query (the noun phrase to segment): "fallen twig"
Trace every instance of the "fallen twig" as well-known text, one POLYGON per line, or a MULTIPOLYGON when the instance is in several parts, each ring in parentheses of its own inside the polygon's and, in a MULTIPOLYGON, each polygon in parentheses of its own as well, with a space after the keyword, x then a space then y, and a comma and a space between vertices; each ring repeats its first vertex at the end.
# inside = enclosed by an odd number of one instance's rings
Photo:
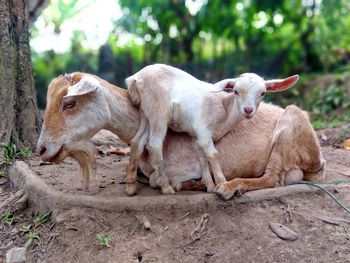
POLYGON ((15 205, 16 204, 20 203, 20 201, 26 201, 27 198, 25 194, 24 196, 24 190, 22 189, 13 194, 8 198, 0 204, 0 211, 2 210, 6 210, 6 209, 15 205), (24 199, 21 198, 24 197, 24 199))
POLYGON ((199 222, 196 226, 195 228, 191 233, 191 237, 193 242, 194 241, 199 240, 204 233, 205 228, 208 221, 209 214, 203 214, 199 222))
POLYGON ((338 170, 333 169, 329 168, 325 170, 329 172, 334 172, 344 176, 350 177, 350 174, 348 173, 344 173, 338 170))
POLYGON ((130 236, 131 236, 135 233, 139 226, 140 225, 135 225, 134 229, 130 232, 130 236))
POLYGON ((59 233, 55 233, 55 234, 50 235, 48 242, 47 241, 48 245, 47 249, 48 251, 51 247, 55 239, 60 235, 59 233))
POLYGON ((143 227, 147 230, 150 230, 151 229, 151 225, 149 220, 148 219, 145 214, 141 213, 143 214, 136 214, 135 216, 143 227))
POLYGON ((99 221, 92 216, 88 216, 88 217, 97 223, 104 229, 109 229, 109 227, 103 223, 99 221))
POLYGON ((180 220, 186 217, 190 214, 190 211, 188 212, 182 216, 177 219, 180 220))
POLYGON ((286 220, 290 222, 291 221, 293 221, 293 217, 292 212, 290 208, 290 206, 288 203, 287 211, 289 218, 289 220, 286 220))
POLYGON ((350 224, 350 221, 342 218, 334 217, 328 217, 318 216, 314 216, 317 218, 326 223, 334 225, 342 225, 342 223, 346 223, 350 224))
POLYGON ((15 202, 15 205, 22 204, 26 203, 28 201, 28 197, 25 193, 22 197, 15 202))

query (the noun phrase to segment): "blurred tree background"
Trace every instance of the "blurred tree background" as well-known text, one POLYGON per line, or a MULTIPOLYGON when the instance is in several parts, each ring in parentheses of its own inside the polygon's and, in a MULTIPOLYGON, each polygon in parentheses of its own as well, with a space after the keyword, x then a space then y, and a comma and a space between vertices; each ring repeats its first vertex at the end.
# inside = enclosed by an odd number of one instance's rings
MULTIPOLYGON (((314 126, 318 128, 350 121, 350 1, 344 0, 192 0, 115 0, 119 15, 112 17, 113 25, 104 43, 97 47, 87 46, 86 30, 75 30, 70 40, 70 45, 62 52, 54 49, 38 50, 38 41, 33 41, 40 35, 43 28, 50 28, 57 37, 62 33, 66 23, 73 20, 96 1, 92 0, 80 1, 52 0, 31 29, 33 72, 38 95, 38 106, 44 109, 46 92, 49 81, 54 77, 65 72, 80 71, 94 73, 119 86, 124 87, 124 79, 146 65, 157 62, 170 64, 183 69, 203 80, 213 82, 228 77, 233 77, 244 72, 255 72, 267 78, 278 78, 297 73, 301 75, 300 85, 287 92, 271 96, 266 98, 283 106, 293 103, 310 112, 314 126)), ((92 15, 91 20, 99 19, 92 15)))

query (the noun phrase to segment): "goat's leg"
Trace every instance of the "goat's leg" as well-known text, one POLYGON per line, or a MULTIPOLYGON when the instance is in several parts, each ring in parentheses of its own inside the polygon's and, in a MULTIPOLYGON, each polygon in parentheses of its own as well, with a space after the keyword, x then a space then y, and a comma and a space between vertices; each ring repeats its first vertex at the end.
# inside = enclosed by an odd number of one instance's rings
POLYGON ((215 192, 225 199, 229 199, 238 191, 242 192, 266 188, 284 184, 286 180, 300 179, 303 172, 303 179, 315 181, 320 181, 324 178, 325 165, 325 161, 322 156, 316 135, 308 119, 307 114, 295 106, 292 105, 287 107, 285 111, 279 119, 273 132, 272 141, 272 148, 269 160, 266 167, 265 173, 261 178, 253 179, 235 179, 229 182, 217 186, 215 192), (296 178, 287 178, 293 176, 296 178))
POLYGON ((164 173, 163 162, 163 143, 166 135, 167 129, 167 122, 164 126, 163 123, 156 123, 158 122, 152 123, 150 120, 150 134, 148 143, 146 147, 150 155, 150 161, 154 171, 150 176, 150 180, 149 181, 151 186, 156 185, 160 187, 163 194, 173 194, 175 193, 174 189, 170 186, 169 181, 167 177, 164 173))
POLYGON ((252 178, 248 179, 242 178, 236 178, 230 181, 220 184, 217 185, 214 191, 218 195, 225 200, 227 200, 231 198, 234 194, 238 194, 240 195, 245 192, 249 191, 262 189, 274 187, 276 183, 278 180, 278 175, 272 174, 266 174, 259 178, 252 178))
POLYGON ((226 201, 236 194, 240 195, 248 191, 256 190, 275 187, 280 184, 281 178, 285 176, 285 172, 282 168, 282 159, 283 157, 279 151, 275 149, 273 149, 266 167, 264 175, 259 178, 236 178, 230 181, 223 183, 217 185, 213 191, 226 201))
POLYGON ((209 137, 199 137, 198 139, 197 137, 197 142, 200 147, 203 151, 208 160, 213 172, 215 183, 217 184, 221 183, 226 182, 226 180, 223 174, 220 164, 219 159, 219 155, 217 151, 211 138, 209 137))
POLYGON ((207 191, 208 192, 213 192, 215 187, 215 185, 213 181, 210 173, 209 168, 208 162, 204 162, 206 163, 203 163, 202 178, 202 182, 206 185, 207 191))
POLYGON ((202 183, 204 183, 207 189, 207 192, 213 192, 215 185, 213 181, 210 173, 208 161, 206 157, 204 152, 197 142, 194 142, 193 144, 194 148, 198 154, 199 159, 201 167, 202 167, 202 183))
POLYGON ((316 133, 311 125, 307 114, 294 105, 289 105, 278 121, 274 133, 272 141, 274 142, 273 151, 278 151, 282 156, 281 160, 283 161, 283 168, 287 171, 293 168, 297 168, 303 171, 304 174, 303 179, 316 182, 320 182, 324 179, 325 171, 325 161, 322 155, 316 133))
POLYGON ((147 120, 146 120, 141 112, 140 111, 141 118, 140 127, 134 138, 131 141, 130 145, 131 147, 129 163, 127 169, 127 173, 125 181, 126 183, 126 193, 130 196, 135 195, 137 190, 136 184, 137 176, 137 171, 139 160, 144 150, 149 134, 149 129, 147 124, 147 120))

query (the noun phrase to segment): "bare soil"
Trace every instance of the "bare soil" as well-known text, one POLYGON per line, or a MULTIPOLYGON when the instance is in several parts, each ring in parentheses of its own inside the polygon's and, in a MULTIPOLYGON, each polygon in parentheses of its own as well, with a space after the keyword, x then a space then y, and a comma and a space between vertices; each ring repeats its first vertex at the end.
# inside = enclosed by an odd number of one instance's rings
MULTIPOLYGON (((254 203, 238 204, 229 201, 214 209, 181 211, 170 207, 161 211, 140 213, 129 211, 119 213, 81 207, 52 211, 50 221, 38 227, 41 239, 38 245, 29 247, 27 254, 27 262, 350 262, 350 223, 338 220, 341 218, 350 221, 350 215, 341 208, 328 196, 322 193, 299 195, 254 203), (294 241, 283 240, 275 235, 268 226, 270 222, 280 223, 298 233, 298 239, 294 241), (110 247, 99 244, 97 234, 103 234, 110 237, 110 247), (145 229, 138 218, 146 216, 150 223, 150 230, 145 229)), ((82 190, 78 165, 73 161, 69 160, 57 165, 41 165, 37 156, 27 161, 31 168, 42 180, 58 191, 74 194, 85 194, 101 197, 116 197, 125 196, 123 181, 128 156, 107 155, 99 154, 97 161, 96 178, 90 190, 82 190)), ((23 246, 28 238, 20 231, 21 224, 32 225, 38 212, 29 202, 29 208, 15 214, 15 219, 11 225, 3 222, 0 225, 0 262, 5 261, 6 251, 15 246, 23 246)), ((322 148, 328 166, 327 181, 339 179, 350 181, 350 151, 327 146, 322 148)), ((159 191, 140 184, 140 195, 156 200, 160 195, 159 191)), ((340 188, 339 192, 334 195, 350 208, 350 188, 340 188)), ((10 186, 3 182, 0 192, 0 204, 9 194, 10 186)), ((196 195, 196 192, 183 192, 172 197, 176 200, 183 195, 196 195)), ((120 143, 120 147, 128 147, 120 143)))

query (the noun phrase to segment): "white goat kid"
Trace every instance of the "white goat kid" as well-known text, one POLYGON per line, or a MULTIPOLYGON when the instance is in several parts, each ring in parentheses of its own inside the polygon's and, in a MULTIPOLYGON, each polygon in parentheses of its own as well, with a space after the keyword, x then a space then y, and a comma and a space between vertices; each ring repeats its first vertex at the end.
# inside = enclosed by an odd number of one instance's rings
POLYGON ((193 136, 200 150, 199 158, 203 167, 202 180, 207 187, 208 192, 213 191, 215 186, 211 177, 208 164, 210 164, 216 184, 226 182, 220 166, 218 153, 212 141, 217 141, 234 128, 234 126, 245 118, 252 118, 255 114, 260 103, 266 92, 274 92, 284 90, 293 86, 299 78, 297 75, 284 79, 279 79, 266 81, 254 73, 245 73, 236 78, 223 80, 213 85, 199 80, 179 69, 161 64, 149 65, 126 80, 131 100, 134 105, 139 106, 141 121, 140 128, 131 143, 131 156, 130 171, 127 181, 134 182, 136 177, 136 167, 145 145, 150 155, 150 160, 154 170, 150 177, 150 185, 154 187, 159 186, 164 194, 175 193, 163 171, 163 144, 168 127, 177 132, 185 132, 193 136), (225 91, 233 94, 224 93, 219 91, 225 91))

